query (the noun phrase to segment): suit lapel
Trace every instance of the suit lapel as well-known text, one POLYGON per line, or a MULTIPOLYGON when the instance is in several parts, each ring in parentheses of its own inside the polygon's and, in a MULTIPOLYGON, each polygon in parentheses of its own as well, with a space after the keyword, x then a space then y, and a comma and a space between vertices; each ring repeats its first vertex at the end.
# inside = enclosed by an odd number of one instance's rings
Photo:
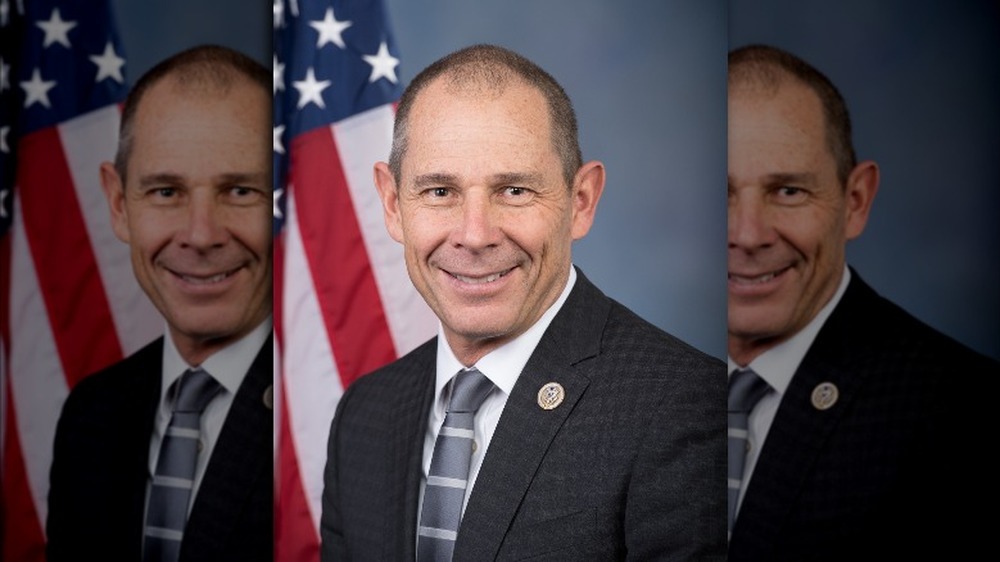
POLYGON ((204 476, 187 524, 181 557, 182 561, 196 551, 199 559, 227 559, 226 545, 232 540, 240 540, 232 534, 238 525, 246 526, 246 519, 260 515, 248 512, 247 506, 254 492, 264 488, 269 498, 273 487, 272 451, 273 421, 272 410, 264 404, 263 397, 267 388, 273 384, 273 345, 270 335, 255 359, 235 396, 204 476))
POLYGON ((123 420, 133 420, 126 423, 131 429, 125 429, 128 433, 128 443, 121 449, 132 456, 129 462, 111 464, 112 469, 116 464, 121 468, 120 482, 131 482, 122 493, 127 506, 121 518, 123 527, 128 529, 122 536, 130 557, 140 553, 144 531, 146 490, 151 475, 149 466, 150 450, 150 440, 159 403, 162 380, 162 361, 163 339, 159 338, 133 355, 127 368, 130 375, 126 381, 135 388, 123 390, 121 403, 127 410, 112 421, 120 426, 123 420), (131 397, 141 397, 135 401, 131 397))
POLYGON ((540 341, 517 381, 507 401, 479 473, 463 519, 455 549, 454 560, 491 560, 495 558, 525 495, 554 438, 589 385, 591 376, 580 363, 600 352, 600 338, 607 320, 610 303, 578 270, 577 281, 570 295, 540 341), (551 410, 544 410, 537 403, 538 390, 548 382, 558 382, 565 390, 565 398, 559 406, 551 410))
MULTIPOLYGON (((863 314, 870 291, 855 275, 841 301, 819 333, 795 374, 782 400, 770 429, 742 504, 731 542, 731 551, 741 551, 745 546, 743 541, 772 546, 778 543, 785 523, 791 515, 812 468, 844 414, 850 410, 868 375, 868 371, 849 368, 864 351, 866 337, 856 315, 863 314), (823 411, 813 405, 813 392, 822 383, 832 383, 838 389, 838 398, 832 407, 823 411)), ((772 555, 768 552, 758 552, 765 560, 772 555)))
POLYGON ((406 471, 386 470, 387 498, 384 537, 397 537, 399 542, 385 541, 385 560, 415 560, 416 533, 424 438, 428 421, 428 415, 434 395, 435 363, 437 339, 433 338, 414 353, 414 361, 405 363, 406 367, 401 376, 400 392, 393 397, 397 402, 396 413, 389 428, 392 442, 386 467, 406 467, 406 471))

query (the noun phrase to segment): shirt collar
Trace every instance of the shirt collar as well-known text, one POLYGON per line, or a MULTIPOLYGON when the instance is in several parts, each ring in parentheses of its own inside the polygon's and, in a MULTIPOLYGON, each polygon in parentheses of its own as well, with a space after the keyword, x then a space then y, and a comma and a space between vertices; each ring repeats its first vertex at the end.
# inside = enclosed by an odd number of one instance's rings
MULTIPOLYGON (((236 393, 251 365, 272 330, 272 320, 270 316, 245 336, 209 356, 200 366, 207 372, 230 393, 236 393)), ((168 326, 164 338, 164 349, 162 362, 163 384, 161 388, 161 400, 172 385, 187 370, 199 366, 188 364, 181 356, 172 339, 168 326)))
MULTIPOLYGON (((474 366, 488 378, 502 391, 509 396, 518 377, 548 327, 567 299, 577 279, 575 268, 571 265, 568 279, 566 285, 558 298, 531 327, 519 336, 485 355, 474 366)), ((444 388, 453 377, 465 367, 455 356, 443 332, 443 327, 439 323, 437 353, 435 396, 436 404, 439 400, 444 388)))
MULTIPOLYGON (((766 351, 757 357, 748 365, 754 372, 768 383, 779 395, 783 395, 795 373, 819 332, 843 296, 851 278, 850 271, 845 265, 840 283, 833 296, 804 328, 787 340, 766 351)), ((741 367, 728 357, 729 373, 741 367)))

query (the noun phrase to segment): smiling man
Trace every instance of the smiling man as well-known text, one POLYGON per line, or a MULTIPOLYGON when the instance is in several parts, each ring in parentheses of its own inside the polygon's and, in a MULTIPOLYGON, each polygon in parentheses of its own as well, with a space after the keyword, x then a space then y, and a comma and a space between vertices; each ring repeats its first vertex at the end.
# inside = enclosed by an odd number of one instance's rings
POLYGON ((115 234, 130 247, 133 268, 140 285, 166 321, 166 335, 117 364, 78 383, 64 406, 56 435, 47 527, 49 560, 272 560, 271 269, 270 72, 242 54, 220 47, 198 47, 164 61, 139 79, 124 105, 117 162, 102 165, 101 176, 115 234))
POLYGON ((770 46, 750 46, 729 53, 728 296, 730 389, 729 560, 823 560, 964 559, 988 533, 968 506, 981 484, 989 480, 981 447, 966 446, 970 435, 986 440, 988 398, 996 386, 997 365, 923 324, 877 294, 845 262, 846 242, 862 234, 878 187, 879 171, 874 161, 856 161, 845 100, 827 78, 799 58, 770 46))
POLYGON ((504 560, 543 556, 548 560, 634 560, 724 559, 723 504, 723 366, 644 321, 602 294, 571 262, 571 243, 588 233, 605 183, 601 162, 582 162, 573 110, 567 95, 551 76, 523 57, 499 47, 473 46, 447 56, 418 74, 398 104, 391 159, 374 167, 390 236, 403 244, 409 277, 440 320, 439 336, 398 361, 354 383, 342 398, 331 430, 321 524, 324 560, 504 560))

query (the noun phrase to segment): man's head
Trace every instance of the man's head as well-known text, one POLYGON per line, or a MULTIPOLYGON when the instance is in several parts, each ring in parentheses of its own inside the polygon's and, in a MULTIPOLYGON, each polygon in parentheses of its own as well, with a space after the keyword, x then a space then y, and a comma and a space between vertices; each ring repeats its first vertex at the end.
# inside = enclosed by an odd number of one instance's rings
POLYGON ((100 174, 116 235, 130 246, 133 268, 139 283, 166 320, 179 351, 190 364, 198 364, 215 351, 248 333, 271 313, 271 150, 268 137, 271 112, 270 75, 265 68, 243 55, 219 46, 192 48, 161 63, 144 75, 132 90, 123 110, 119 149, 115 164, 103 163, 100 174))
POLYGON ((808 324, 835 293, 844 268, 846 242, 862 233, 878 184, 878 168, 873 162, 856 163, 850 137, 850 122, 843 99, 827 78, 799 58, 771 47, 751 46, 732 52, 729 58, 728 286, 729 354, 744 366, 761 353, 792 336, 808 324))
POLYGON ((581 163, 572 108, 561 87, 544 71, 515 53, 493 46, 473 46, 443 58, 415 78, 404 95, 398 111, 391 162, 375 166, 375 180, 384 206, 386 223, 392 237, 404 245, 407 267, 414 284, 442 322, 447 339, 460 360, 468 365, 527 330, 558 297, 569 275, 571 242, 584 236, 590 228, 604 184, 604 170, 600 162, 581 163))

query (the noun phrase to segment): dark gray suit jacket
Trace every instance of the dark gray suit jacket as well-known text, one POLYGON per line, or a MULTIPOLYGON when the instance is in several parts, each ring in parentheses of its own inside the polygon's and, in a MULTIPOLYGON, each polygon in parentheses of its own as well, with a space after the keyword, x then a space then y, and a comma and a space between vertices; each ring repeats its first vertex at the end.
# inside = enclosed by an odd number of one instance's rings
POLYGON ((988 470, 986 443, 995 442, 989 418, 996 411, 995 400, 1000 366, 930 328, 875 293, 854 271, 846 293, 823 327, 786 390, 745 495, 731 541, 729 561, 888 560, 965 560, 990 534, 984 514, 993 504, 985 501, 996 471, 988 470), (839 390, 839 400, 824 412, 812 407, 811 392, 821 382, 833 382, 839 390))
MULTIPOLYGON (((523 560, 704 560, 725 557, 725 366, 656 328, 602 294, 580 273, 571 294, 547 330, 513 388, 484 459, 460 528, 454 561, 523 560), (546 412, 537 405, 538 389, 552 380, 563 385, 567 394, 561 406, 546 412)), ((436 340, 432 340, 400 360, 355 382, 342 397, 330 434, 321 527, 323 560, 413 560, 424 436, 434 391, 436 340)))
MULTIPOLYGON (((163 340, 159 339, 118 363, 81 381, 72 391, 62 410, 55 441, 47 522, 48 562, 67 560, 140 560, 149 454, 149 442, 160 394, 163 340)), ((273 556, 273 433, 272 410, 265 406, 261 397, 272 382, 272 340, 268 337, 235 396, 201 484, 187 524, 180 559, 185 562, 230 560, 271 561, 273 556)))

